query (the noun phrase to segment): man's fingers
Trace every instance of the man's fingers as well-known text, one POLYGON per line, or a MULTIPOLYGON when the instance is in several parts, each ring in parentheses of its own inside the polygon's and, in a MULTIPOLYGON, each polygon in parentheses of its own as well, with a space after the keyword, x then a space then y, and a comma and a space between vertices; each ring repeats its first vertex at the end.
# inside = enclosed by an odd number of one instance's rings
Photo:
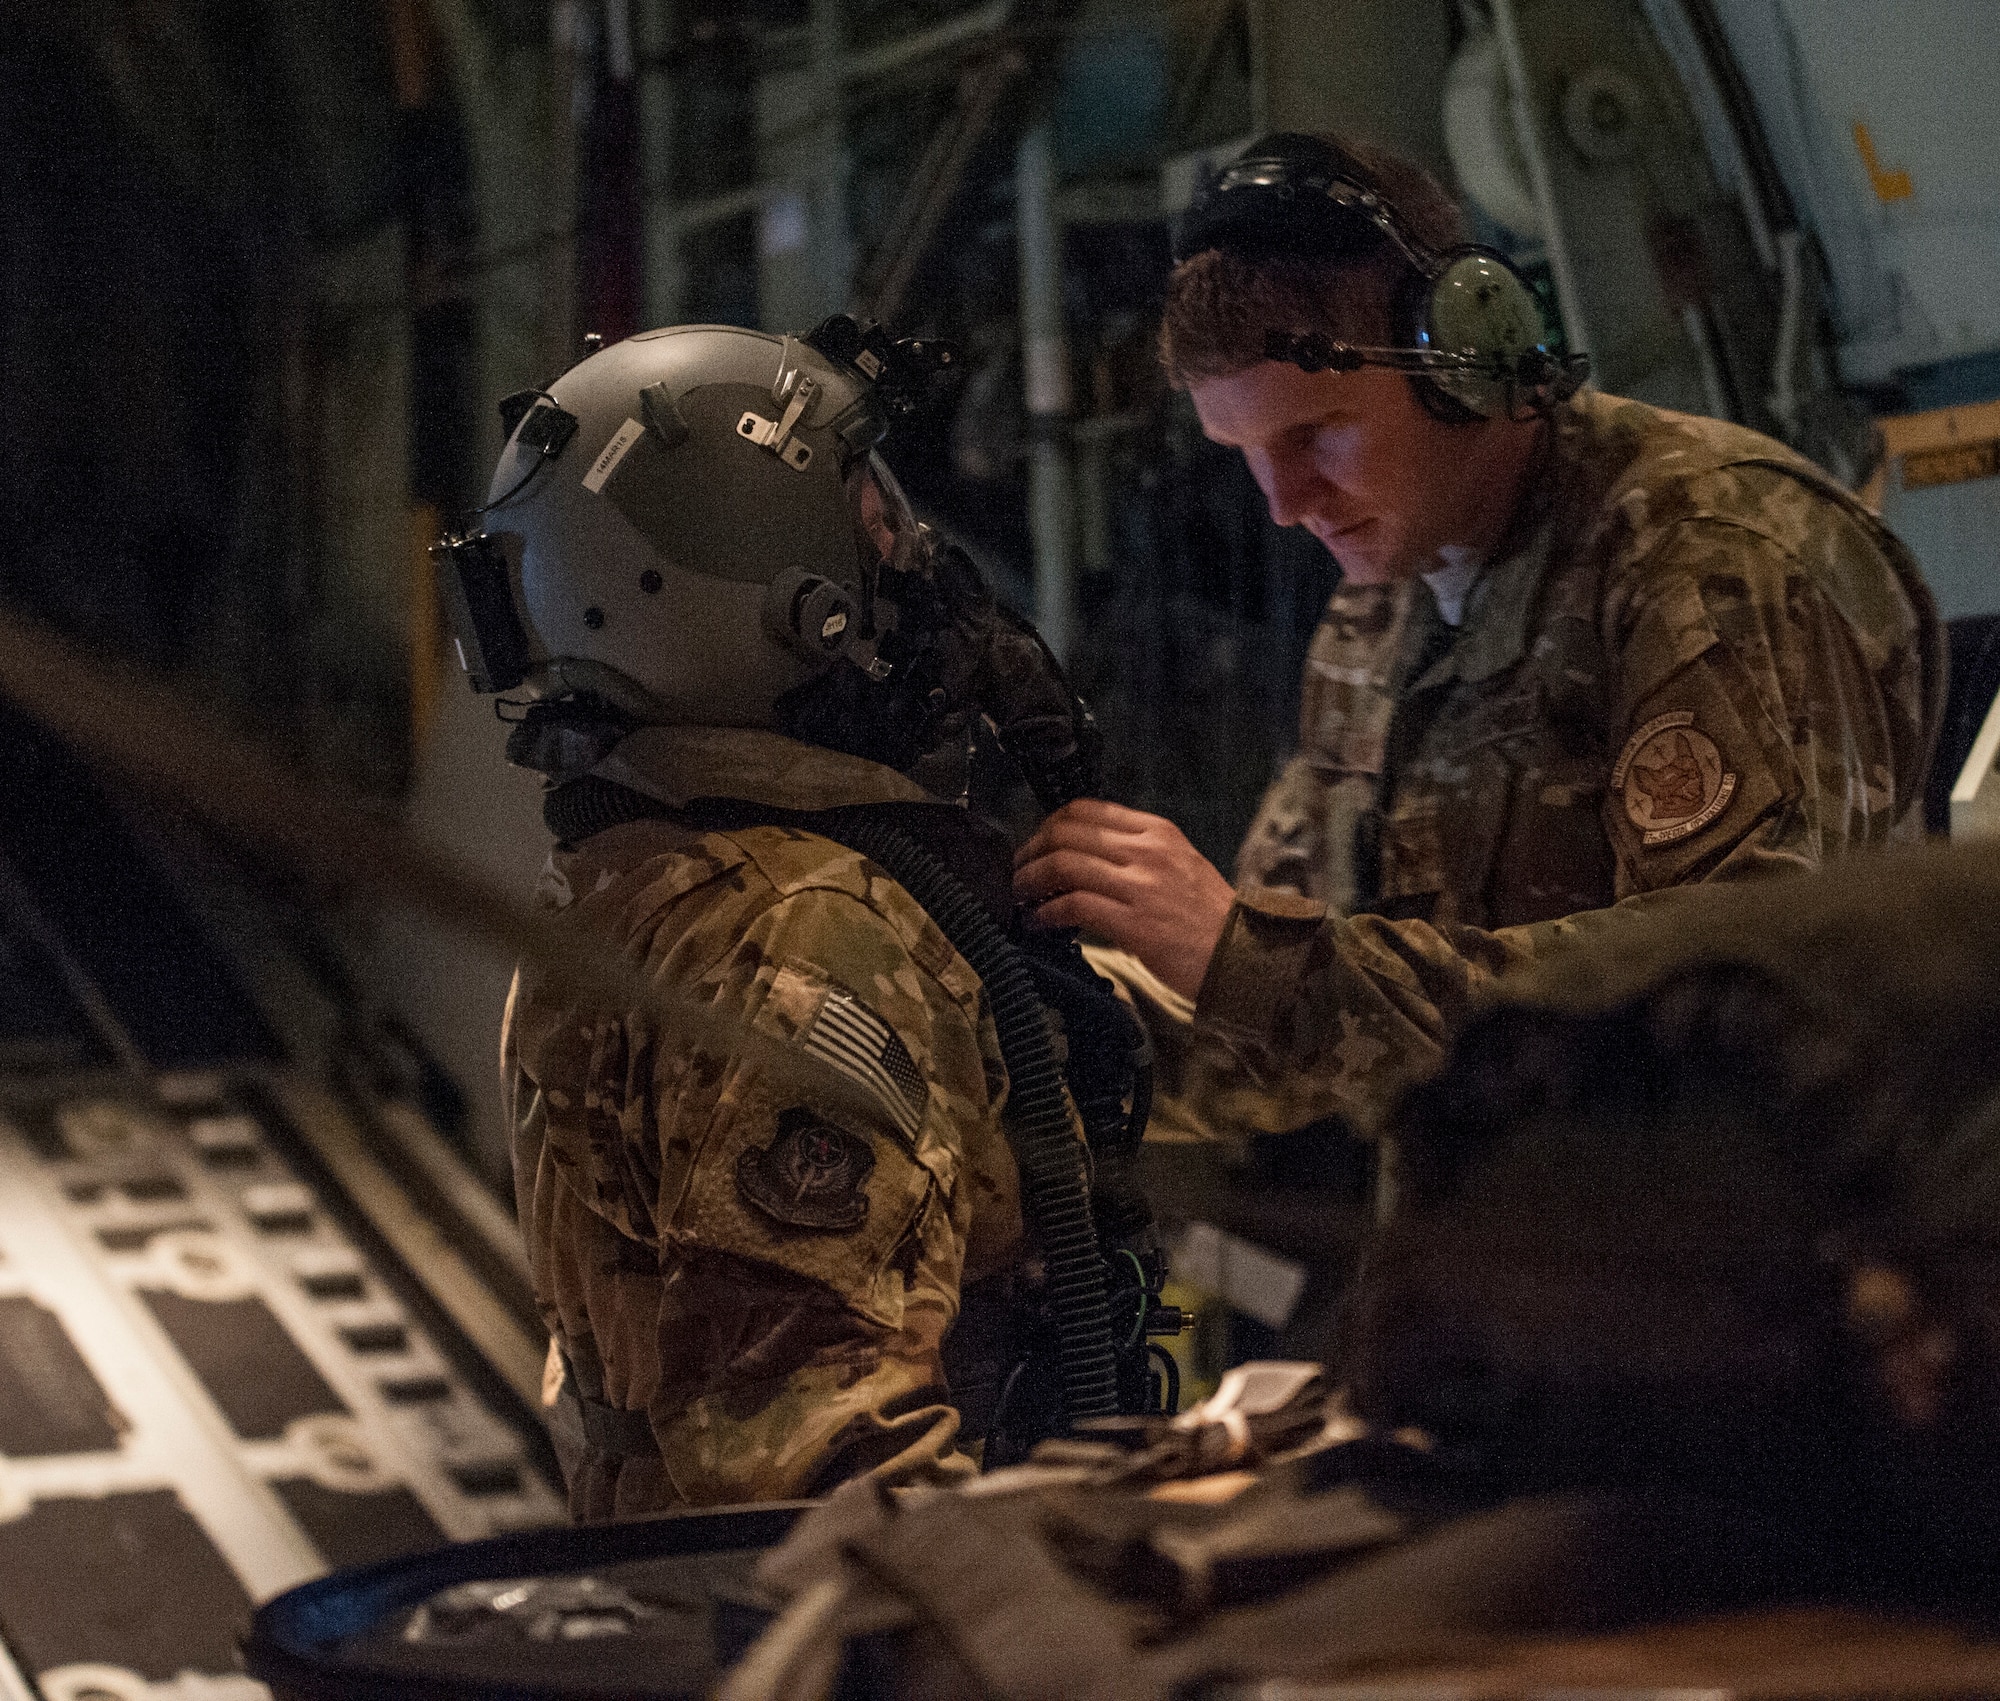
POLYGON ((1123 901, 1136 882, 1122 866, 1082 850, 1056 848, 1017 868, 1013 886, 1018 900, 1032 904, 1075 890, 1094 891, 1123 901))
POLYGON ((1037 859, 1056 854, 1082 855, 1110 864, 1121 864, 1130 860, 1144 843, 1129 834, 1118 834, 1090 824, 1068 822, 1053 826, 1047 824, 1017 853, 1016 867, 1022 867, 1037 859))
POLYGON ((1163 818, 1100 798, 1081 798, 1064 805, 1049 817, 1049 821, 1064 821, 1085 824, 1111 830, 1130 832, 1143 830, 1150 824, 1163 818))
POLYGON ((1090 891, 1068 891, 1051 899, 1030 911, 1029 920, 1039 927, 1085 929, 1102 937, 1115 945, 1120 945, 1132 913, 1128 907, 1109 897, 1090 891))
POLYGON ((1152 827, 1164 824, 1160 818, 1096 799, 1084 799, 1071 803, 1050 815, 1015 855, 1017 867, 1057 849, 1079 850, 1115 862, 1127 861, 1139 848, 1152 827))
POLYGON ((1080 928, 1133 953, 1168 985, 1192 998, 1202 981, 1235 897, 1229 883, 1168 820, 1094 800, 1085 800, 1052 814, 1017 857, 1014 891, 1038 926, 1080 928))

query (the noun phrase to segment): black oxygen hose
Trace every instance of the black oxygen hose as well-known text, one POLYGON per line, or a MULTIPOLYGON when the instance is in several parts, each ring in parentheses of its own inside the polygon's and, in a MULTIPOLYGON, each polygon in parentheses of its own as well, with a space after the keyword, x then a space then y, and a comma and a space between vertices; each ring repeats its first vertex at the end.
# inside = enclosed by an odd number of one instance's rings
POLYGON ((1062 1017, 1068 1048, 1063 1070, 1084 1131, 1091 1160, 1092 1210, 1100 1233, 1114 1241, 1143 1237, 1154 1219, 1136 1175, 1136 1151, 1150 1112, 1151 1065, 1142 1029, 1073 944, 1057 944, 1052 937, 1046 954, 1021 946, 1023 958, 1044 1002, 1062 1017), (1132 1095, 1132 1110, 1125 1108, 1128 1089, 1132 1095))
POLYGON ((1009 1117, 1026 1218, 1044 1254, 1047 1290, 1056 1325, 1057 1359, 1066 1418, 1073 1425, 1083 1418, 1118 1415, 1118 1383, 1107 1283, 1089 1196, 1083 1148, 1075 1134, 1040 996, 1024 959, 976 898, 924 848, 894 826, 862 814, 843 812, 832 838, 876 861, 926 911, 985 986, 1010 1084, 1009 1117))

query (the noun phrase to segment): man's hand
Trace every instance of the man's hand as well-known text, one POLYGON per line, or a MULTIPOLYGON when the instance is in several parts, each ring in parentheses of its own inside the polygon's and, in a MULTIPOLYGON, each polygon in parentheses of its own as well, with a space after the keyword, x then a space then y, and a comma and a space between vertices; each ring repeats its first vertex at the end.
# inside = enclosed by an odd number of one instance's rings
POLYGON ((1166 984, 1191 999, 1197 994, 1233 903, 1233 888, 1169 820, 1092 798, 1072 802, 1051 815, 1016 855, 1015 895, 1043 926, 1084 928, 1136 956, 1166 984))

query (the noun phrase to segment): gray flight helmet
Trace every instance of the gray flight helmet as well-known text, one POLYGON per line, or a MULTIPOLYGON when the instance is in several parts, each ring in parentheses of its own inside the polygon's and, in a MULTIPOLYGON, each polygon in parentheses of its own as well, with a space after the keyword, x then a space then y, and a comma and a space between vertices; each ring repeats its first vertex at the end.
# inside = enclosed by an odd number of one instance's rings
POLYGON ((452 596, 462 655, 476 689, 515 689, 548 698, 588 692, 640 721, 770 727, 778 698, 843 659, 874 672, 874 592, 880 565, 906 557, 919 531, 895 479, 872 450, 886 423, 869 381, 798 339, 721 326, 684 326, 642 333, 593 354, 566 373, 519 418, 494 472, 477 551, 491 573, 490 610, 515 617, 510 658, 500 670, 466 655, 467 591, 477 593, 474 573, 461 563, 452 596))

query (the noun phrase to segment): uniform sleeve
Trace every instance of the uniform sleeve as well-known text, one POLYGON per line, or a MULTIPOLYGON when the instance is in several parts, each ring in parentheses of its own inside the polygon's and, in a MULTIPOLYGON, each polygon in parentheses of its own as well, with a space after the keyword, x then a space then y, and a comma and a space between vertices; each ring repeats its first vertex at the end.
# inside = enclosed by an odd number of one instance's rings
POLYGON ((1337 1113, 1364 1130, 1378 1120, 1399 1088, 1436 1066, 1452 1028, 1497 975, 1619 924, 1628 909, 1674 904, 1694 884, 1812 868, 1852 850, 1905 837, 1919 818, 1940 683, 1923 660, 1935 623, 1919 583, 1911 586, 1858 521, 1822 502, 1809 519, 1776 536, 1733 521, 1694 520, 1672 529, 1608 600, 1615 694, 1604 824, 1618 860, 1618 904, 1556 921, 1490 932, 1369 916, 1328 917, 1323 906, 1281 891, 1242 891, 1198 997, 1192 1029, 1177 1034, 1179 1090, 1210 1119, 1276 1132, 1337 1113))
POLYGON ((1401 1088, 1436 1068, 1452 1030, 1497 977, 1619 924, 1625 911, 1672 905, 1688 890, 1678 887, 1554 921, 1497 930, 1328 914, 1323 905, 1283 892, 1241 889, 1197 999, 1192 1031, 1181 1035, 1175 1115, 1215 1132, 1284 1132, 1333 1115, 1369 1134, 1401 1088))
POLYGON ((604 1255, 595 1225, 546 1225, 536 1238, 600 1250, 570 1264, 563 1330, 593 1339, 609 1402, 649 1414, 671 1503, 708 1504, 813 1494, 871 1470, 909 1481, 969 1475, 938 1352, 956 1313, 985 1142, 998 1141, 998 1105, 973 1014, 915 965, 886 921, 850 894, 811 889, 777 901, 745 929, 682 925, 652 973, 689 989, 726 1018, 693 1047, 658 1045, 641 1016, 576 1027, 569 1077, 585 1083, 579 1102, 549 1106, 545 1147, 564 1167, 565 1194, 616 1234, 625 1267, 604 1255), (719 934, 729 942, 717 961, 700 964, 700 943, 719 934))
POLYGON ((1807 507, 1790 482, 1769 474, 1777 486, 1761 505, 1770 529, 1743 521, 1700 517, 1679 525, 1607 595, 1607 633, 1617 687, 1611 718, 1616 750, 1603 807, 1605 829, 1617 855, 1620 896, 1690 881, 1813 868, 1853 850, 1911 836, 1918 827, 1934 726, 1922 657, 1930 609, 1913 605, 1877 543, 1855 518, 1823 501, 1807 507))

